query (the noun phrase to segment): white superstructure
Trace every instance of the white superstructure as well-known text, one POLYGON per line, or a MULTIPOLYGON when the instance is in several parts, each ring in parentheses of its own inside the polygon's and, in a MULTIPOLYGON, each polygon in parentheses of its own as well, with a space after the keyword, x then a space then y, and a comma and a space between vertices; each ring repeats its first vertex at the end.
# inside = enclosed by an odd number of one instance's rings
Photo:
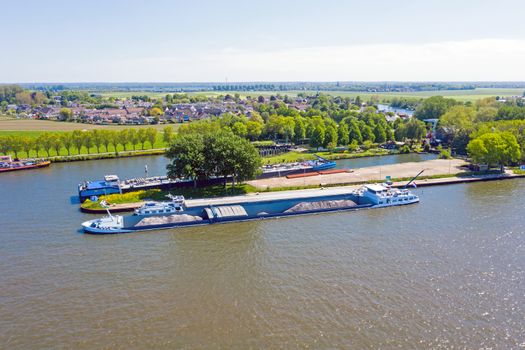
POLYGON ((139 208, 135 210, 134 215, 144 216, 159 215, 164 215, 177 213, 183 211, 184 200, 185 202, 184 196, 176 196, 168 195, 166 196, 172 200, 169 202, 147 202, 139 208))
POLYGON ((369 184, 356 191, 356 195, 362 198, 366 198, 368 200, 376 207, 381 207, 411 204, 419 202, 419 197, 411 192, 407 189, 396 189, 388 186, 377 184, 369 184))
POLYGON ((124 230, 124 220, 123 216, 117 215, 112 215, 109 210, 109 207, 105 201, 100 204, 107 210, 108 216, 97 219, 86 221, 81 224, 86 232, 97 234, 116 233, 131 232, 128 230, 124 230))

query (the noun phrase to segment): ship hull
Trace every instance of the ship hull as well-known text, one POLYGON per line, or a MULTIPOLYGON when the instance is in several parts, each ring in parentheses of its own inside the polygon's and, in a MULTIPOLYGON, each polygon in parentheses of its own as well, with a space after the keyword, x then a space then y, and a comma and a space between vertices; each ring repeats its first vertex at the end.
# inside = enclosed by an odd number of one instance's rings
POLYGON ((294 216, 320 214, 325 213, 345 211, 352 211, 366 209, 378 209, 387 207, 407 205, 417 203, 419 199, 388 204, 374 204, 350 194, 337 195, 280 200, 257 202, 253 202, 237 203, 245 209, 248 215, 244 216, 217 218, 209 218, 202 215, 203 210, 211 206, 201 206, 188 208, 183 213, 192 215, 201 216, 202 220, 186 222, 146 225, 136 225, 140 219, 132 216, 125 217, 123 227, 118 230, 113 229, 109 230, 97 229, 93 229, 87 225, 83 225, 86 233, 95 234, 111 234, 148 231, 216 224, 281 218, 294 216), (303 203, 318 204, 324 201, 335 201, 338 200, 349 200, 354 201, 355 205, 326 208, 313 206, 311 210, 289 211, 291 207, 303 203))
POLYGON ((18 167, 0 168, 0 173, 5 172, 9 172, 23 170, 28 170, 42 168, 47 167, 52 163, 49 161, 45 161, 47 162, 38 163, 38 164, 22 166, 18 167))

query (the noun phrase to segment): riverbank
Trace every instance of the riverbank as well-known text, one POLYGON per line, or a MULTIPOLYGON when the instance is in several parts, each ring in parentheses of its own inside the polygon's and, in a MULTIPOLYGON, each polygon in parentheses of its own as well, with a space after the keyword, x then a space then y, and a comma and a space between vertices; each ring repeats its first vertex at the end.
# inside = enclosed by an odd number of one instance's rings
POLYGON ((288 178, 284 177, 261 179, 246 182, 260 191, 265 191, 277 188, 295 188, 309 186, 325 186, 343 185, 376 181, 384 181, 387 175, 394 179, 400 179, 411 178, 424 169, 423 177, 452 177, 468 171, 468 163, 460 159, 452 159, 448 160, 436 159, 419 162, 410 162, 375 166, 351 169, 351 172, 338 173, 334 174, 321 174, 313 176, 297 178, 288 178))
POLYGON ((274 164, 300 162, 317 159, 316 155, 324 158, 328 160, 339 160, 360 158, 384 156, 400 154, 400 152, 396 150, 388 150, 380 148, 376 148, 358 152, 351 152, 345 151, 339 152, 323 151, 317 152, 313 151, 307 152, 292 151, 278 155, 262 158, 262 164, 274 164))
POLYGON ((92 160, 97 160, 119 158, 133 157, 142 156, 161 155, 165 154, 166 150, 167 149, 163 148, 158 149, 136 150, 113 152, 100 153, 90 154, 85 154, 66 156, 58 156, 43 158, 50 161, 53 163, 72 162, 92 160))
MULTIPOLYGON (((279 190, 263 192, 252 192, 241 195, 237 195, 209 198, 187 199, 185 203, 187 207, 214 205, 214 206, 277 200, 306 198, 320 196, 340 195, 354 191, 363 185, 363 183, 358 184, 350 184, 342 186, 325 187, 321 187, 287 190, 279 190)), ((508 180, 512 179, 525 178, 525 174, 502 173, 504 174, 497 174, 475 175, 436 178, 424 178, 416 181, 417 187, 425 187, 447 185, 466 183, 508 180)), ((135 202, 131 203, 113 204, 109 207, 112 212, 127 212, 132 211, 144 204, 144 202, 135 202)), ((81 211, 86 213, 97 214, 104 213, 106 210, 102 208, 87 208, 81 206, 81 211)), ((399 188, 406 186, 408 180, 405 179, 393 182, 392 187, 399 188)))
MULTIPOLYGON (((385 181, 384 175, 392 174, 393 187, 402 187, 421 170, 426 170, 416 181, 417 186, 422 187, 472 182, 501 180, 525 177, 521 174, 515 174, 510 170, 504 174, 496 173, 482 174, 466 171, 467 162, 457 160, 435 160, 423 162, 397 164, 356 169, 352 172, 322 175, 296 179, 276 178, 250 181, 233 193, 231 189, 227 191, 199 189, 192 189, 193 193, 184 193, 187 206, 230 204, 234 203, 308 197, 319 195, 326 195, 347 193, 366 183, 376 183, 385 181), (284 184, 281 186, 265 186, 266 180, 271 180, 273 184, 284 184), (450 169, 451 173, 445 173, 444 168, 450 169), (312 178, 312 183, 306 184, 312 178), (286 186, 290 183, 294 184, 286 186)), ((132 211, 144 203, 145 197, 135 196, 126 203, 120 200, 129 194, 122 195, 112 195, 106 197, 108 202, 114 204, 110 209, 114 211, 132 211)), ((81 206, 82 211, 92 213, 102 213, 106 210, 101 208, 98 203, 88 202, 81 206)), ((147 198, 151 200, 163 200, 167 193, 159 191, 154 195, 147 198)))

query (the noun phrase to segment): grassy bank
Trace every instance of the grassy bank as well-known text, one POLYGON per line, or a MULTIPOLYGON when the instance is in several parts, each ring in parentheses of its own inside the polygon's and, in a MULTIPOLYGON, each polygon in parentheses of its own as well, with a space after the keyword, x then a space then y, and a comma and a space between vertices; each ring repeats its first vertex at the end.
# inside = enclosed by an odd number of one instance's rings
POLYGON ((170 193, 184 196, 187 199, 211 198, 216 197, 240 195, 250 193, 256 192, 256 190, 253 186, 246 184, 242 184, 234 187, 229 185, 225 188, 221 185, 217 185, 198 188, 189 187, 187 188, 179 188, 169 191, 163 191, 155 189, 144 191, 138 191, 121 194, 114 194, 105 196, 101 196, 97 202, 86 200, 81 206, 86 209, 101 209, 100 202, 104 200, 111 204, 127 204, 141 202, 148 200, 163 201, 169 200, 165 196, 170 193))
POLYGON ((147 150, 123 151, 116 153, 104 153, 86 154, 67 156, 58 156, 46 158, 54 163, 67 162, 71 162, 93 160, 120 158, 141 156, 160 155, 165 154, 165 149, 151 149, 147 150))
POLYGON ((351 152, 347 151, 341 152, 304 152, 302 153, 293 151, 270 157, 264 157, 262 160, 262 164, 271 164, 286 163, 299 162, 316 159, 316 154, 326 159, 331 160, 351 159, 356 158, 380 156, 386 155, 397 154, 397 151, 391 151, 379 148, 375 148, 366 151, 358 152, 351 152))

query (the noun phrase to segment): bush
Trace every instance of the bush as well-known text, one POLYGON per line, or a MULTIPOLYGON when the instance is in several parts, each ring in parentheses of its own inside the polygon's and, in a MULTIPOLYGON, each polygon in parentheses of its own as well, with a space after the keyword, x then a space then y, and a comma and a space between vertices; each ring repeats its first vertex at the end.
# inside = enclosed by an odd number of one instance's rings
POLYGON ((411 152, 411 151, 410 147, 406 144, 401 147, 399 152, 402 154, 407 154, 411 152))
POLYGON ((374 146, 372 145, 374 145, 372 141, 368 140, 366 141, 364 141, 362 146, 363 150, 368 150, 374 146))
POLYGON ((441 145, 439 145, 437 149, 438 149, 439 153, 440 151, 438 158, 441 159, 450 159, 452 158, 451 154, 451 150, 449 149, 443 149, 441 145))
POLYGON ((348 149, 350 152, 354 152, 358 150, 359 146, 357 140, 352 140, 352 142, 348 145, 348 149))

